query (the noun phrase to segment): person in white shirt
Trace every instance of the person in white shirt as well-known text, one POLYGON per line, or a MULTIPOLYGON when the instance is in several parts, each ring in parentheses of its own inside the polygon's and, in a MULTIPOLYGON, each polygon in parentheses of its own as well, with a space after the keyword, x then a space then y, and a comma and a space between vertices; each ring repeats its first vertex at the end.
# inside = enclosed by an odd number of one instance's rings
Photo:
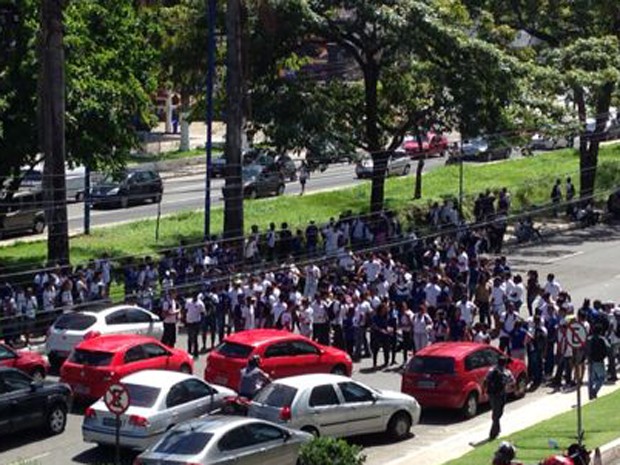
POLYGON ((375 281, 378 277, 383 267, 382 263, 375 254, 372 254, 371 259, 364 262, 360 268, 359 273, 364 275, 366 283, 371 283, 375 281))
POLYGON ((309 299, 313 299, 318 289, 319 281, 321 277, 321 271, 319 267, 315 264, 310 264, 306 266, 305 271, 306 279, 304 289, 304 297, 307 297, 309 299))
POLYGON ((288 307, 286 303, 279 299, 277 299, 271 307, 271 310, 274 324, 276 328, 282 327, 281 317, 286 311, 288 307))
POLYGON ((42 298, 43 310, 46 313, 52 312, 54 309, 56 301, 57 293, 56 289, 50 281, 47 281, 45 285, 42 298))
POLYGON ((164 331, 162 337, 162 343, 172 348, 175 346, 177 334, 177 324, 180 313, 180 309, 176 299, 176 290, 172 289, 169 294, 165 299, 162 305, 162 311, 164 331))
POLYGON ((429 336, 433 328, 433 322, 424 305, 421 305, 419 311, 414 316, 412 323, 413 335, 415 350, 417 352, 426 347, 429 343, 429 336))
POLYGON ((312 337, 313 317, 313 310, 306 298, 303 298, 301 306, 301 310, 299 314, 299 322, 298 320, 300 334, 306 337, 310 338, 312 337))
POLYGON ((366 335, 366 331, 372 309, 369 301, 368 300, 368 293, 361 298, 361 299, 354 295, 354 303, 355 307, 352 323, 354 331, 354 338, 355 342, 353 360, 361 360, 362 355, 367 356, 371 353, 370 352, 366 335))
POLYGON ((519 319, 518 315, 515 311, 515 308, 511 301, 506 304, 506 310, 500 316, 499 349, 509 355, 511 354, 511 347, 510 343, 513 332, 515 328, 515 324, 519 319))
POLYGON ((525 294, 526 290, 521 276, 516 274, 514 278, 511 282, 511 284, 507 290, 507 297, 509 302, 511 302, 514 307, 517 314, 519 314, 522 306, 524 302, 525 294))
POLYGON ((201 294, 194 296, 192 299, 187 301, 185 305, 185 309, 186 313, 185 318, 185 325, 187 330, 188 340, 188 347, 187 352, 197 359, 199 350, 198 345, 198 337, 201 323, 203 316, 205 313, 205 308, 201 294))
POLYGON ((505 311, 506 293, 505 289, 505 285, 500 278, 496 277, 493 281, 493 285, 491 289, 491 297, 490 301, 491 307, 491 314, 495 323, 496 328, 499 324, 499 316, 505 311))
POLYGON ((344 316, 348 310, 344 293, 340 292, 335 296, 332 294, 329 296, 331 300, 327 302, 328 313, 331 313, 332 318, 331 321, 331 327, 333 331, 333 346, 346 351, 346 346, 344 338, 343 327, 344 316))
POLYGON ((293 331, 293 326, 294 322, 293 317, 292 310, 289 306, 282 314, 280 318, 280 325, 282 329, 291 332, 293 331))
POLYGON ((556 300, 559 294, 563 290, 560 284, 555 278, 555 274, 551 273, 547 275, 547 281, 544 286, 543 291, 549 294, 553 300, 556 300))
POLYGON ((471 328, 474 322, 474 318, 478 311, 477 307, 474 303, 467 299, 465 292, 457 304, 457 308, 459 312, 460 318, 465 323, 467 327, 471 328))
POLYGON ((313 339, 323 345, 329 345, 329 319, 325 302, 317 295, 311 304, 311 306, 313 313, 313 339))
POLYGON ((256 298, 252 296, 246 297, 246 302, 241 305, 241 317, 243 321, 243 330, 250 330, 255 328, 255 320, 256 316, 255 312, 256 298))
POLYGON ((433 275, 430 282, 425 286, 424 290, 426 303, 427 307, 432 307, 436 308, 437 304, 437 299, 441 292, 441 287, 437 283, 437 276, 433 275))

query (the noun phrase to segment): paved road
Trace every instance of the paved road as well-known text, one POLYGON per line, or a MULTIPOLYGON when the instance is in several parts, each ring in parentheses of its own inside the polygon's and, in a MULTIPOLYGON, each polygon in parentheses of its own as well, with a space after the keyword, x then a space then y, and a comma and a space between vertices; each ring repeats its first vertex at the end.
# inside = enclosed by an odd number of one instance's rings
MULTIPOLYGON (((508 251, 515 269, 521 272, 534 267, 544 276, 550 272, 555 272, 560 282, 571 291, 575 303, 579 304, 584 297, 620 300, 620 269, 617 265, 620 261, 620 224, 567 232, 544 243, 508 251)), ((358 438, 353 441, 365 447, 369 465, 383 465, 397 460, 408 455, 419 458, 410 463, 442 463, 428 458, 455 447, 467 448, 467 441, 471 441, 471 432, 480 432, 482 440, 489 424, 489 415, 484 413, 469 421, 461 421, 454 412, 425 412, 419 425, 414 428, 412 437, 396 446, 377 436, 358 438)), ((35 458, 41 465, 51 465, 73 463, 91 464, 109 462, 113 457, 110 452, 82 442, 80 433, 81 417, 78 409, 70 416, 67 431, 59 437, 46 438, 34 432, 4 439, 0 442, 0 465, 15 464, 18 460, 35 458)), ((378 388, 400 390, 400 375, 396 368, 377 372, 369 370, 366 362, 357 367, 353 377, 378 388)), ((523 411, 539 404, 543 412, 550 401, 569 394, 555 394, 551 398, 549 389, 542 389, 508 405, 504 422, 510 423, 511 415, 523 421, 523 411)), ((200 375, 203 371, 204 361, 203 355, 197 364, 196 372, 200 375)), ((129 464, 132 457, 127 454, 125 458, 129 464)))

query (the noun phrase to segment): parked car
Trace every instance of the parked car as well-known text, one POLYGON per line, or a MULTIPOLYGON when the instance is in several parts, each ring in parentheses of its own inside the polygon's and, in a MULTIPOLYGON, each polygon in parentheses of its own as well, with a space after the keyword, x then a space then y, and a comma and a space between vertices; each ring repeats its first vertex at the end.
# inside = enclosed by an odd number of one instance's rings
POLYGON ((55 435, 60 434, 64 431, 67 419, 67 414, 71 406, 71 389, 66 384, 51 382, 42 382, 36 381, 30 376, 15 368, 0 367, 0 435, 4 434, 13 433, 32 428, 45 428, 49 434, 55 435))
POLYGON ((228 416, 209 416, 183 423, 172 429, 158 442, 149 448, 135 459, 134 465, 159 465, 164 463, 172 465, 188 464, 205 465, 298 465, 299 448, 305 443, 311 441, 312 435, 256 419, 228 416))
POLYGON ((461 156, 463 161, 484 162, 500 160, 509 158, 511 151, 511 147, 500 140, 491 140, 485 137, 475 137, 477 138, 467 139, 462 142, 461 149, 461 156))
POLYGON ((104 335, 86 340, 78 344, 60 370, 60 379, 72 387, 75 396, 86 399, 97 399, 103 396, 110 385, 117 382, 122 378, 130 374, 147 369, 178 371, 190 374, 193 370, 193 359, 183 350, 168 347, 150 336, 124 335, 104 335))
POLYGON ((320 345, 303 336, 285 331, 266 329, 257 329, 236 333, 229 336, 213 351, 207 356, 207 363, 204 374, 205 380, 237 390, 239 386, 240 376, 240 370, 247 365, 248 358, 255 355, 260 355, 262 369, 274 379, 309 373, 332 373, 350 376, 352 371, 352 362, 350 356, 345 352, 332 347, 320 345))
POLYGON ((52 324, 48 331, 46 341, 46 352, 52 365, 59 366, 63 360, 67 358, 74 347, 84 340, 107 334, 132 334, 150 336, 160 340, 163 333, 163 324, 158 316, 140 307, 127 305, 120 305, 107 308, 97 312, 88 311, 63 314, 52 324))
MULTIPOLYGON (((128 410, 121 416, 120 443, 122 447, 143 450, 160 439, 163 434, 175 425, 215 411, 222 407, 225 398, 236 395, 234 391, 221 386, 211 385, 192 375, 159 370, 144 370, 121 378, 121 383, 128 389, 130 402, 128 410)), ((116 416, 108 411, 102 398, 86 410, 82 425, 83 441, 106 445, 115 445, 115 434, 116 416)))
POLYGON ((15 192, 9 200, 0 199, 0 238, 7 236, 16 235, 22 233, 27 233, 40 234, 44 232, 46 226, 45 213, 43 207, 43 191, 34 189, 36 190, 20 191, 15 192))
POLYGON ((427 158, 433 156, 440 156, 442 157, 446 155, 449 145, 448 139, 443 135, 432 132, 428 132, 421 137, 422 141, 421 149, 417 137, 413 136, 407 136, 403 142, 402 147, 411 159, 417 159, 422 157, 427 158))
POLYGON ((130 204, 142 203, 149 200, 155 203, 160 203, 163 195, 163 183, 159 175, 156 171, 150 170, 137 169, 106 176, 91 188, 90 196, 90 200, 93 207, 104 206, 119 206, 126 209, 130 204))
MULTIPOLYGON (((85 181, 86 171, 84 167, 80 166, 73 168, 66 166, 66 195, 67 201, 80 202, 84 200, 85 190, 85 181)), ((22 179, 20 185, 20 189, 42 189, 43 169, 43 163, 32 169, 22 169, 21 172, 22 179)), ((91 182, 98 182, 102 177, 97 173, 91 173, 91 182)))
POLYGON ((258 392, 250 405, 248 412, 248 416, 285 424, 292 428, 308 432, 316 436, 344 437, 370 433, 385 432, 392 438, 398 440, 405 438, 409 433, 412 425, 418 424, 421 410, 416 400, 411 396, 396 392, 376 390, 346 377, 328 374, 311 374, 280 379, 266 386, 258 392))
POLYGON ((49 364, 46 358, 36 352, 24 350, 17 351, 5 344, 0 343, 0 366, 15 368, 29 375, 35 380, 40 381, 45 378, 49 370, 49 364))
MULTIPOLYGON (((489 398, 481 386, 489 370, 496 365, 498 358, 504 354, 496 348, 486 344, 463 342, 435 343, 416 353, 414 357, 410 359, 402 376, 401 392, 414 396, 423 408, 429 407, 461 409, 466 419, 476 415, 479 404, 487 402, 489 398)), ((527 381, 527 372, 525 364, 520 360, 512 358, 508 366, 516 381, 514 385, 508 387, 508 392, 517 397, 523 397, 526 391, 527 381)))
MULTIPOLYGON (((386 176, 397 175, 405 176, 410 173, 411 165, 411 160, 405 151, 394 151, 389 157, 387 161, 386 172, 386 176)), ((374 164, 372 158, 368 157, 369 158, 364 158, 357 163, 355 171, 358 178, 372 178, 374 171, 374 164)))
POLYGON ((541 133, 537 133, 532 136, 528 146, 532 150, 551 150, 568 148, 573 146, 574 140, 572 136, 547 136, 541 133))
POLYGON ((265 166, 254 164, 243 168, 242 172, 243 194, 245 198, 254 198, 272 195, 283 195, 285 188, 285 181, 281 173, 276 169, 275 165, 265 166))

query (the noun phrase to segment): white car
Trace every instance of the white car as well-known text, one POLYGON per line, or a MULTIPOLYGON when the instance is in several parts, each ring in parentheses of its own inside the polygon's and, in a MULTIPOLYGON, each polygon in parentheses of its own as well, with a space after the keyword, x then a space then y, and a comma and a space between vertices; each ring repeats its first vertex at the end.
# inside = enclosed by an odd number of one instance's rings
MULTIPOLYGON (((235 392, 225 387, 209 384, 197 377, 192 375, 162 370, 145 370, 123 377, 120 382, 128 388, 130 404, 126 412, 120 416, 120 443, 122 447, 140 450, 144 450, 152 444, 159 440, 164 433, 177 424, 205 415, 221 408, 225 399, 236 395, 235 392)), ((115 445, 115 434, 116 416, 108 411, 102 398, 86 410, 82 425, 83 441, 106 445, 115 445)))
POLYGON ((148 336, 160 339, 163 333, 163 324, 158 316, 142 308, 135 306, 121 305, 112 307, 96 312, 88 312, 88 311, 64 314, 57 318, 48 331, 46 342, 46 353, 52 365, 59 365, 61 361, 67 358, 74 347, 85 339, 105 334, 136 334, 148 336))
POLYGON ((317 436, 344 437, 370 433, 385 432, 394 439, 399 440, 407 437, 412 426, 419 422, 421 409, 417 401, 411 396, 397 392, 376 390, 347 377, 329 374, 311 374, 279 379, 268 385, 257 393, 249 408, 248 416, 284 424, 288 427, 311 433, 317 436))
POLYGON ((560 136, 554 137, 546 136, 542 134, 537 133, 532 136, 528 147, 532 150, 551 150, 568 148, 572 145, 573 141, 570 136, 560 136))

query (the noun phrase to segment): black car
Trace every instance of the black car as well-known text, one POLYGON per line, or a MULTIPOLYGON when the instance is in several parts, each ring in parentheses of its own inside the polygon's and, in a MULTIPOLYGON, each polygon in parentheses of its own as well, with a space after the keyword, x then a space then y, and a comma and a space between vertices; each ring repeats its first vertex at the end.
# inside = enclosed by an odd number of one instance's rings
POLYGON ((67 414, 71 406, 71 388, 66 384, 51 382, 36 382, 28 375, 14 368, 0 367, 0 434, 17 432, 21 430, 44 427, 48 433, 54 435, 62 433, 66 427, 67 414))
POLYGON ((285 188, 285 181, 281 172, 273 165, 266 166, 258 165, 250 165, 243 168, 242 176, 243 182, 243 195, 247 198, 254 198, 272 195, 283 195, 285 188))
MULTIPOLYGON (((281 173, 284 178, 294 182, 297 178, 297 168, 294 162, 289 155, 285 154, 278 155, 275 150, 262 148, 253 148, 244 152, 242 156, 243 168, 254 165, 259 165, 267 167, 274 165, 281 173)), ((225 177, 226 161, 224 156, 212 160, 212 177, 225 177)))
POLYGON ((130 204, 141 203, 149 200, 155 203, 161 202, 163 191, 163 183, 158 173, 151 170, 131 170, 117 174, 108 175, 100 182, 91 188, 90 201, 93 206, 119 206, 126 209, 130 204))
POLYGON ((46 226, 45 215, 43 207, 43 192, 38 190, 18 191, 9 199, 0 199, 0 237, 18 234, 19 233, 29 232, 39 234, 43 232, 46 226))

